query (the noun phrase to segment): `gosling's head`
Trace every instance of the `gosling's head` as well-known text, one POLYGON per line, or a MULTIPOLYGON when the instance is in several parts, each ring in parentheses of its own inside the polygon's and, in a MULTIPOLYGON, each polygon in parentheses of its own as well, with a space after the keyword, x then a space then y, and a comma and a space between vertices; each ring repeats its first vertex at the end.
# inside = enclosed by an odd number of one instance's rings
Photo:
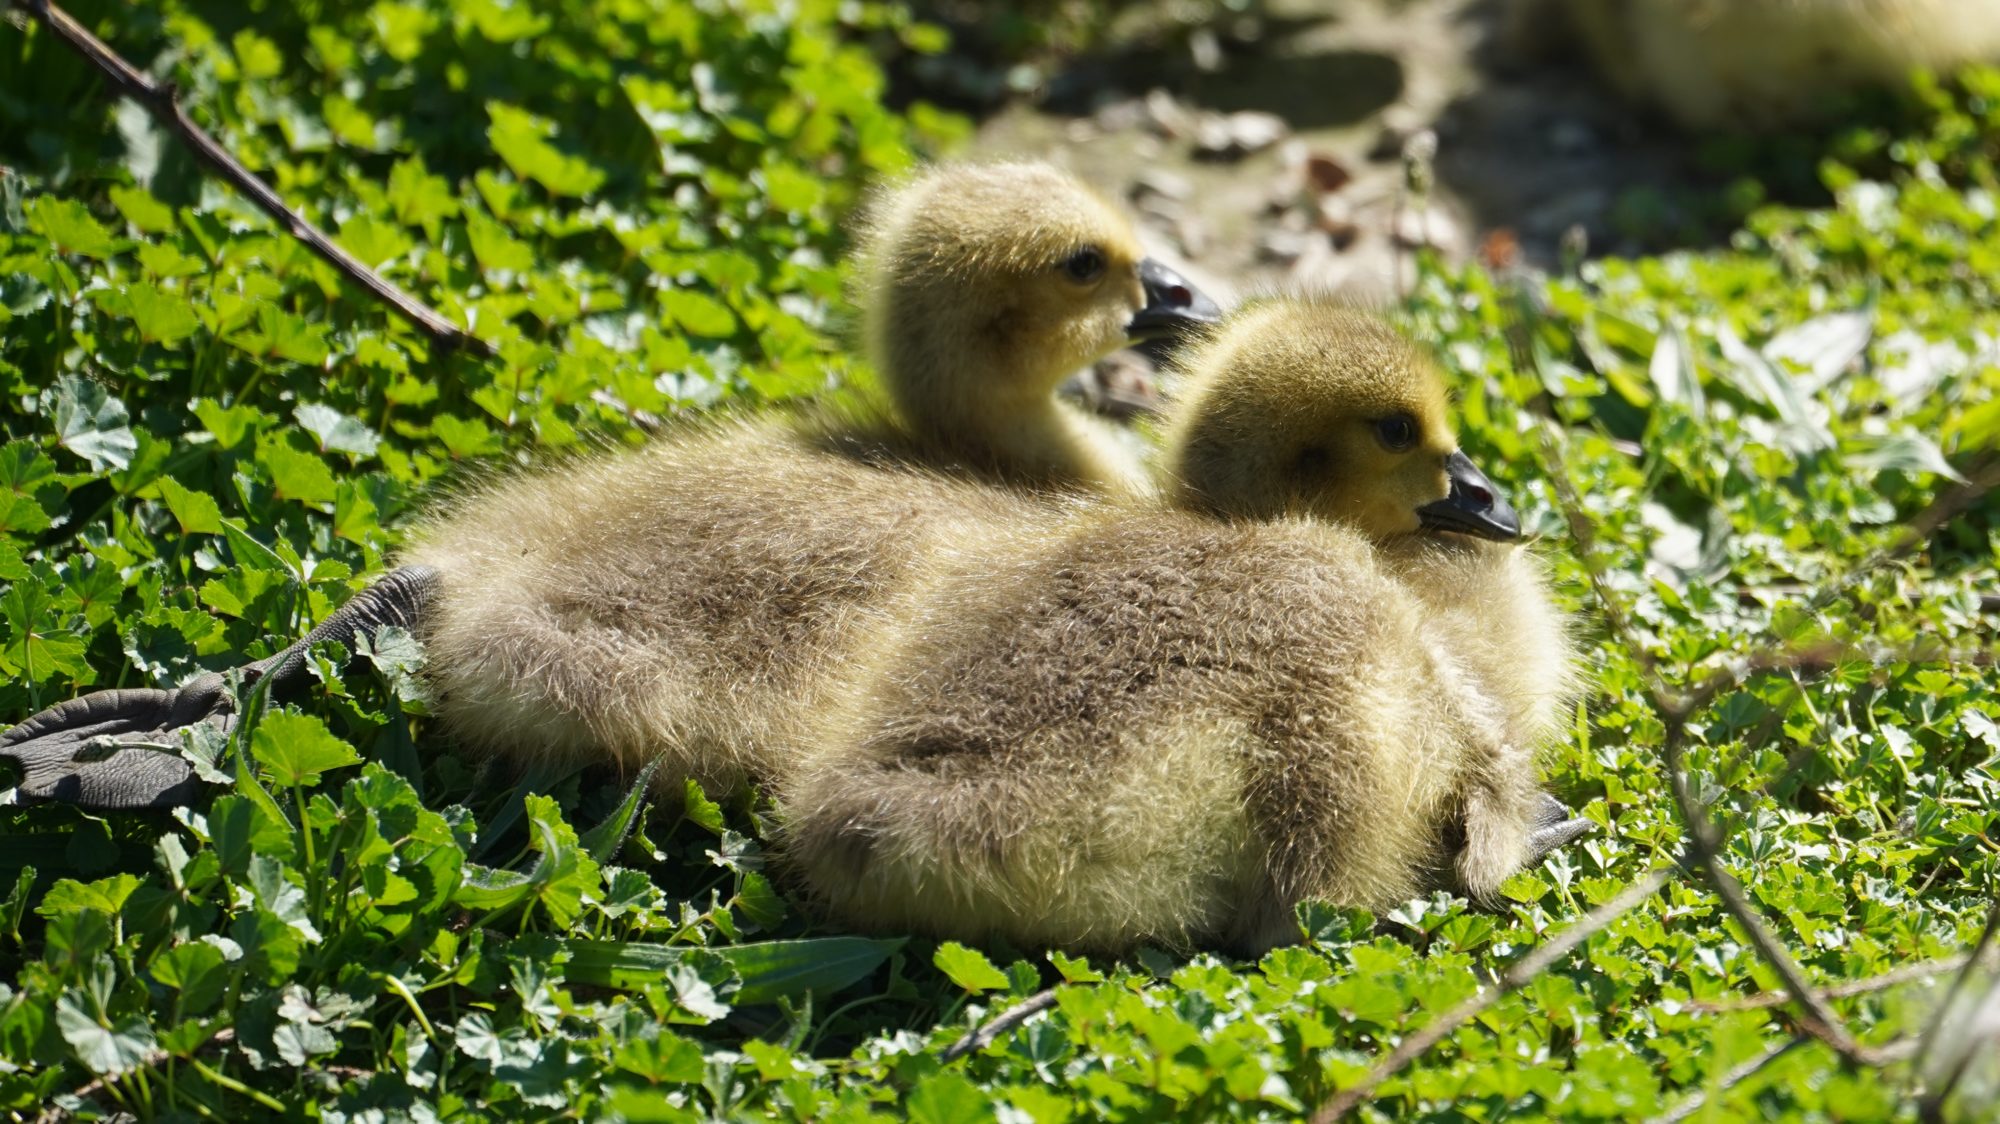
POLYGON ((1216 319, 1220 310, 1183 278, 1143 254, 1131 224, 1118 208, 1070 175, 1042 163, 940 166, 888 191, 873 205, 860 254, 859 286, 866 346, 890 395, 920 428, 970 417, 1004 417, 1021 408, 1045 408, 1055 387, 1075 370, 1127 344, 1168 337, 1216 319))
POLYGON ((1451 531, 1504 541, 1520 537, 1519 518, 1490 482, 1458 448, 1441 373, 1428 355, 1376 317, 1314 298, 1277 298, 1256 303, 1227 319, 1184 364, 1188 382, 1168 412, 1164 458, 1171 493, 1181 506, 1219 515, 1263 519, 1302 514, 1347 523, 1378 539, 1420 531, 1451 531))

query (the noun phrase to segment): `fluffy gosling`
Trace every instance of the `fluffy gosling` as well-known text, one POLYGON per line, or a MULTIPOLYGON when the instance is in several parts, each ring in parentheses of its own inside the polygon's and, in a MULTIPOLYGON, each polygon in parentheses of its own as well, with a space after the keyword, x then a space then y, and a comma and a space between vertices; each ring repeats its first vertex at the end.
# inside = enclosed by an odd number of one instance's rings
POLYGON ((909 440, 925 453, 1019 482, 1128 494, 1145 493, 1149 477, 1105 424, 1054 398, 1056 387, 1076 370, 1131 342, 1166 338, 1218 317, 1215 304, 1169 268, 1145 256, 1125 214, 1075 178, 1043 163, 940 166, 884 194, 873 208, 859 257, 857 300, 862 309, 864 343, 909 440))
POLYGON ((1168 431, 1181 509, 1095 504, 1061 525, 1005 526, 924 559, 916 594, 848 677, 815 748, 780 786, 787 859, 826 909, 856 927, 1119 951, 1145 941, 1256 951, 1297 938, 1292 907, 1308 896, 1377 909, 1439 886, 1489 901, 1506 875, 1579 829, 1552 823, 1531 759, 1566 685, 1560 624, 1531 572, 1446 528, 1505 538, 1519 533, 1511 512, 1450 440, 1436 369, 1372 322, 1312 301, 1278 301, 1233 317, 1198 361, 1193 387, 1168 431), (1486 628, 1540 629, 1556 666, 1515 705, 1522 682, 1487 658, 1503 638, 1486 628), (1490 593, 1504 601, 1488 618, 1477 607, 1490 593))

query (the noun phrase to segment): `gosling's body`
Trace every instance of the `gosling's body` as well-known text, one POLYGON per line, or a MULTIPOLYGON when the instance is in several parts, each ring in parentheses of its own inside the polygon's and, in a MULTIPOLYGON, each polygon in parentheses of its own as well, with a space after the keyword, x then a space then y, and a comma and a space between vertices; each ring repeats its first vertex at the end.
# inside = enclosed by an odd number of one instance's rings
POLYGON ((1564 8, 1597 70, 1629 97, 1657 106, 1685 128, 1775 129, 1823 116, 1831 96, 1865 87, 1899 88, 1917 68, 1945 71, 1970 63, 2000 61, 2000 3, 1995 0, 1564 0, 1564 8))
POLYGON ((915 561, 999 522, 1033 520, 1044 501, 926 470, 843 456, 780 420, 731 420, 692 428, 642 450, 582 460, 498 483, 416 532, 404 564, 435 567, 443 584, 422 636, 440 717, 456 737, 519 759, 592 763, 609 759, 629 768, 658 758, 663 788, 689 775, 719 794, 769 772, 824 705, 830 678, 854 658, 873 617, 906 592, 915 561))
POLYGON ((1547 730, 1492 721, 1510 708, 1452 648, 1453 635, 1355 532, 1299 520, 1246 524, 1147 510, 1098 517, 1052 537, 1023 535, 1006 548, 954 562, 887 642, 817 752, 782 793, 787 858, 831 912, 857 927, 1120 951, 1142 941, 1259 950, 1297 937, 1291 907, 1307 896, 1378 909, 1438 886, 1486 897, 1529 856, 1528 830, 1540 803, 1531 749, 1547 730), (1512 747, 1496 740, 1504 731, 1533 739, 1512 747))
POLYGON ((1276 301, 1233 318, 1199 358, 1168 434, 1169 494, 1182 508, 1095 506, 1057 527, 1021 526, 923 561, 911 615, 880 638, 798 772, 781 789, 788 857, 829 910, 855 926, 1116 950, 1146 941, 1259 950, 1296 936, 1291 907, 1306 896, 1377 909, 1436 886, 1486 899, 1531 856, 1547 809, 1534 766, 1573 688, 1565 630, 1531 558, 1500 544, 1422 530, 1445 514, 1499 537, 1511 511, 1458 494, 1485 482, 1454 448, 1435 371, 1373 321, 1310 301, 1276 301), (1412 413, 1408 447, 1393 453, 1368 444, 1381 420, 1412 413))

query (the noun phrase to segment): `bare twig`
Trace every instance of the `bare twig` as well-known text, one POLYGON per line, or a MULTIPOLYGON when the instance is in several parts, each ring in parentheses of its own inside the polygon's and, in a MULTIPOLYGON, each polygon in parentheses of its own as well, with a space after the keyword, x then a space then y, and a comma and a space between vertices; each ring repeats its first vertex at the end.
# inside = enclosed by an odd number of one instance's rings
POLYGON ((1720 860, 1718 832, 1692 791, 1684 758, 1686 714, 1667 714, 1663 753, 1670 789, 1689 836, 1689 848, 1698 866, 1766 964, 1778 975, 1799 1009, 1801 1027, 1854 1063, 1873 1065, 1881 1061, 1874 1051, 1855 1040, 1821 993, 1815 990, 1801 969, 1763 919, 1740 883, 1720 860))
POLYGON ((171 84, 162 85, 138 70, 61 8, 46 0, 16 0, 18 6, 95 67, 121 94, 142 106, 147 112, 182 138, 199 158, 318 255, 389 306, 445 349, 462 347, 483 355, 492 355, 492 348, 361 263, 291 207, 269 186, 254 176, 225 148, 191 119, 171 84))
POLYGON ((1994 1024, 1995 1007, 2000 1005, 2000 979, 1988 984, 1984 992, 1963 1015, 1964 1025, 1940 1076, 1928 1084, 1918 1102, 1918 1119, 1925 1124, 1943 1124, 1945 1104, 1976 1059, 1992 1057, 1992 1046, 2000 1035, 1994 1024))
POLYGON ((1668 686, 1653 659, 1636 637, 1623 603, 1609 587, 1594 551, 1595 537, 1568 476, 1566 463, 1552 434, 1544 443, 1555 466, 1550 475, 1577 544, 1578 556, 1610 626, 1628 652, 1639 662, 1649 701, 1665 726, 1664 764, 1674 800, 1689 834, 1691 855, 1758 952, 1782 979, 1787 991, 1802 1008, 1802 1026, 1846 1057, 1859 1061, 1868 1051, 1855 1041, 1762 920, 1733 875, 1722 865, 1717 852, 1720 836, 1691 790, 1682 754, 1688 717, 1751 673, 1752 660, 1710 676, 1698 689, 1683 696, 1668 686))
POLYGON ((1745 1081, 1785 1055, 1807 1043, 1810 1039, 1802 1037, 1794 1037, 1739 1065, 1722 1075, 1713 1088, 1697 1090, 1667 1112, 1651 1118, 1648 1124, 1679 1124, 1702 1109, 1711 1094, 1718 1097, 1745 1081))
POLYGON ((946 1062, 983 1049, 1002 1035, 1016 1027, 1032 1016, 1053 1007, 1057 1001, 1057 989, 1051 988, 1037 993, 960 1038, 942 1053, 941 1059, 946 1062))
MULTIPOLYGON (((1959 1004, 1959 999, 1977 966, 2000 935, 2000 902, 1996 902, 1990 910, 1979 937, 1956 974, 1949 989, 1926 1026, 1917 1051, 1915 1067, 1920 1076, 1932 1059, 1944 1027, 1959 1004)), ((1927 1120, 1938 1118, 1944 1102, 1961 1077, 1972 1052, 1968 1047, 1949 1063, 1941 1079, 1925 1090, 1919 1102, 1920 1118, 1927 1120)))
POLYGON ((1383 1083, 1458 1028, 1512 992, 1518 990, 1587 939, 1660 890, 1667 883, 1677 867, 1661 866, 1590 912, 1554 938, 1532 950, 1504 971, 1495 985, 1477 993, 1421 1029, 1405 1038, 1358 1083, 1338 1092, 1311 1117, 1311 1124, 1330 1124, 1354 1109, 1383 1083))
MULTIPOLYGON (((1843 999, 1882 991, 1907 983, 1931 978, 1960 968, 1972 958, 1967 953, 1952 957, 1908 965, 1872 977, 1829 985, 1818 989, 1820 994, 1829 999, 1843 999)), ((1770 1008, 1786 1004, 1792 997, 1786 990, 1774 990, 1753 995, 1710 1001, 1699 1001, 1688 1004, 1687 1010, 1711 1014, 1770 1008)))

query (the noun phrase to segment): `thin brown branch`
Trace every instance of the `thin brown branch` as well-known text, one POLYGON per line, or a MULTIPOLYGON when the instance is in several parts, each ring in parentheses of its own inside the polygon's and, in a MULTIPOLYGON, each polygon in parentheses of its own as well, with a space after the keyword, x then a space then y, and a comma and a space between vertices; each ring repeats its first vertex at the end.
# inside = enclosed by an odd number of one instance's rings
MULTIPOLYGON (((1979 937, 1959 968, 1949 989, 1924 1029, 1916 1055, 1915 1069, 1921 1075, 1932 1059, 1946 1024, 1959 1005, 1959 1000, 1975 970, 2000 936, 2000 901, 1996 901, 1990 909, 1979 937)), ((1926 1089, 1919 1102, 1920 1118, 1927 1120, 1939 1117, 1944 1102, 1961 1077, 1972 1052, 1966 1047, 1948 1065, 1942 1079, 1926 1089)))
POLYGON ((1953 1045, 1953 1053, 1940 1078, 1930 1083, 1918 1101, 1918 1119, 1926 1124, 1940 1124, 1945 1118, 1944 1107, 1961 1080, 1977 1058, 1991 1057, 1994 1043, 2000 1039, 2000 1032, 1994 1029, 1991 1017, 2000 998, 2000 980, 1994 980, 1965 1014, 1962 1036, 1953 1045))
POLYGON ((1663 865, 1585 915, 1554 938, 1532 950, 1504 971, 1494 986, 1482 990, 1404 1039, 1358 1083, 1340 1091, 1312 1115, 1311 1124, 1330 1124, 1352 1111, 1381 1085, 1451 1033, 1527 983, 1626 912, 1660 891, 1678 868, 1663 865))
POLYGON ((1648 1124, 1678 1124, 1701 1110, 1711 1096, 1719 1097, 1757 1074, 1780 1058, 1812 1040, 1808 1038, 1796 1036, 1739 1065, 1722 1075, 1713 1088, 1700 1089, 1684 1099, 1670 1111, 1651 1118, 1648 1124))
POLYGON ((942 1053, 941 1060, 948 1062, 964 1055, 982 1050, 1002 1035, 1016 1027, 1032 1016, 1053 1007, 1057 1001, 1057 989, 1051 988, 1035 994, 960 1038, 942 1053))
POLYGON ((274 190, 247 170, 230 152, 191 119, 172 84, 161 85, 128 62, 61 8, 47 0, 17 0, 18 6, 95 67, 124 96, 139 104, 156 120, 181 137, 199 159, 323 259, 386 304, 445 349, 464 348, 483 355, 493 355, 492 348, 364 265, 282 200, 274 190))
POLYGON ((1688 717, 1750 672, 1734 668, 1710 677, 1693 693, 1682 696, 1669 687, 1649 653, 1638 643, 1623 605, 1610 588, 1594 550, 1595 534, 1569 481, 1566 464, 1552 435, 1545 444, 1556 464, 1551 476, 1589 581, 1616 636, 1640 664, 1651 705, 1665 725, 1664 766, 1675 803, 1689 834, 1690 852, 1699 867, 1758 952, 1785 983, 1785 989, 1802 1008, 1802 1027, 1846 1057, 1858 1061, 1870 1053, 1854 1039, 1831 1008, 1813 991, 1803 973, 1763 921, 1737 881, 1719 860, 1717 831, 1691 790, 1682 754, 1688 717))
MULTIPOLYGON (((1875 976, 1829 985, 1816 990, 1826 999, 1844 999, 1882 991, 1907 983, 1931 978, 1959 969, 1971 959, 1969 953, 1952 957, 1903 966, 1875 976)), ((1782 1006, 1791 1000, 1790 992, 1783 990, 1773 990, 1749 996, 1689 1003, 1687 1009, 1698 1013, 1715 1014, 1782 1006)))
POLYGON ((1801 1027, 1848 1059, 1860 1064, 1876 1064, 1872 1052, 1853 1038, 1843 1022, 1806 978, 1803 971, 1764 921, 1736 878, 1720 860, 1718 830, 1692 790, 1684 757, 1686 714, 1666 712, 1663 756, 1669 787, 1689 836, 1689 849, 1706 878, 1766 964, 1776 972, 1799 1009, 1801 1027))

